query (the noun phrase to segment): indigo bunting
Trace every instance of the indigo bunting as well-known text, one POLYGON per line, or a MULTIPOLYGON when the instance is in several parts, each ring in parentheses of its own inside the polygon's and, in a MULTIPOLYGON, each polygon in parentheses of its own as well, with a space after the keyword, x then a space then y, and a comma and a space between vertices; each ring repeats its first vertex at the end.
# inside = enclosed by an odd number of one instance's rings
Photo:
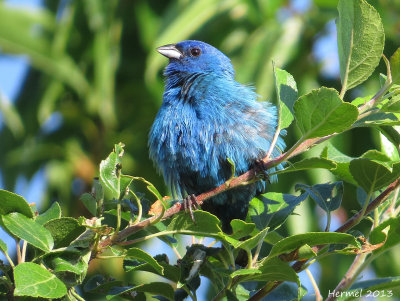
MULTIPOLYGON (((257 161, 265 157, 270 147, 277 125, 277 115, 276 108, 268 102, 260 102, 256 100, 257 96, 253 88, 239 83, 235 81, 235 72, 229 58, 212 46, 200 41, 189 40, 156 48, 158 52, 169 59, 169 63, 164 72, 165 79, 165 90, 163 96, 163 101, 149 134, 149 146, 150 156, 162 174, 175 199, 208 191, 222 184, 232 176, 232 166, 228 158, 235 164, 235 177, 254 167, 257 161)), ((250 201, 256 194, 264 191, 266 181, 259 181, 247 185, 238 187, 210 198, 203 203, 202 209, 214 214, 221 220, 223 232, 231 231, 230 220, 235 219, 245 219, 250 201)), ((271 156, 277 157, 284 148, 284 141, 280 135, 271 156)))

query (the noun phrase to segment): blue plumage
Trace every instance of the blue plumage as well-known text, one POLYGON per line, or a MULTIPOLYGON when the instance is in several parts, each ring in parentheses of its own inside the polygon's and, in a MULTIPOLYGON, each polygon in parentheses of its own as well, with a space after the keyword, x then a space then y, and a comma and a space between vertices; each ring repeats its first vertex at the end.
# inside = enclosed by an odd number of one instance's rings
MULTIPOLYGON (((179 43, 160 47, 158 51, 170 59, 164 73, 166 80, 163 102, 154 122, 149 135, 150 156, 162 173, 167 184, 170 188, 174 198, 181 198, 189 194, 199 194, 217 187, 231 177, 231 167, 226 158, 230 158, 235 164, 237 176, 252 168, 257 160, 266 156, 275 132, 277 123, 276 108, 267 102, 258 102, 256 94, 252 88, 236 82, 234 78, 235 74, 229 58, 212 46, 200 41, 184 41, 179 43)), ((224 231, 229 231, 231 220, 235 218, 244 219, 247 213, 249 201, 264 188, 266 182, 260 181, 249 185, 233 189, 209 199, 203 204, 202 208, 218 216, 222 222, 224 231)), ((277 145, 271 156, 276 157, 284 147, 283 139, 279 137, 277 145)))

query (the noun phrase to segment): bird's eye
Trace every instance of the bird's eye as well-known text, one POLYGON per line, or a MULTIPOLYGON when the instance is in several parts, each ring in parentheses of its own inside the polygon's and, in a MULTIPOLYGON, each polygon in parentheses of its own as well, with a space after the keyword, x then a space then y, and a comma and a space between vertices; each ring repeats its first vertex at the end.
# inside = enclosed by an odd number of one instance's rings
POLYGON ((194 57, 196 57, 200 56, 201 53, 201 49, 196 47, 192 48, 190 50, 190 55, 194 57))

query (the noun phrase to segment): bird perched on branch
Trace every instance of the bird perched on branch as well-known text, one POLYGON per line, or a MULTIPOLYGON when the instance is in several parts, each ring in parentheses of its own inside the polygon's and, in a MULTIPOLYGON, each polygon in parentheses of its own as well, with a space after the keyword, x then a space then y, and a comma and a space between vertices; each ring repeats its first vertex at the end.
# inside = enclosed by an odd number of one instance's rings
MULTIPOLYGON (((253 88, 241 84, 235 81, 235 73, 229 58, 212 46, 200 41, 189 40, 159 47, 158 52, 170 59, 164 73, 166 78, 163 102, 152 126, 149 136, 150 157, 161 172, 175 199, 206 192, 220 185, 232 177, 232 166, 228 158, 234 163, 235 177, 246 172, 267 155, 277 127, 277 115, 276 108, 268 102, 259 102, 253 88)), ((203 202, 202 209, 214 214, 221 220, 224 232, 231 232, 230 220, 235 219, 245 219, 250 200, 265 189, 265 181, 259 181, 248 185, 238 187, 215 196, 203 202)), ((271 156, 277 157, 284 148, 284 141, 279 137, 271 156)))

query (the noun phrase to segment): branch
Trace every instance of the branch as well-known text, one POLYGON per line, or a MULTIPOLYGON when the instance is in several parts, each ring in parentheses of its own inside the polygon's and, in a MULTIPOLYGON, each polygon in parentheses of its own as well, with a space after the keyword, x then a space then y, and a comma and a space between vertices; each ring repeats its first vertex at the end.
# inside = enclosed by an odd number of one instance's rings
MULTIPOLYGON (((334 231, 335 232, 343 233, 348 231, 360 222, 364 216, 368 215, 372 211, 384 202, 386 201, 389 196, 396 188, 400 186, 400 177, 393 182, 376 198, 369 204, 364 212, 362 209, 356 214, 349 219, 341 226, 334 231)), ((276 281, 272 282, 267 282, 267 284, 248 300, 251 301, 260 300, 281 284, 284 281, 276 281), (273 283, 273 285, 270 284, 273 283)), ((308 260, 299 260, 292 265, 292 268, 297 272, 303 271, 304 266, 308 260)), ((324 245, 313 246, 312 250, 316 253, 322 249, 324 245)))

